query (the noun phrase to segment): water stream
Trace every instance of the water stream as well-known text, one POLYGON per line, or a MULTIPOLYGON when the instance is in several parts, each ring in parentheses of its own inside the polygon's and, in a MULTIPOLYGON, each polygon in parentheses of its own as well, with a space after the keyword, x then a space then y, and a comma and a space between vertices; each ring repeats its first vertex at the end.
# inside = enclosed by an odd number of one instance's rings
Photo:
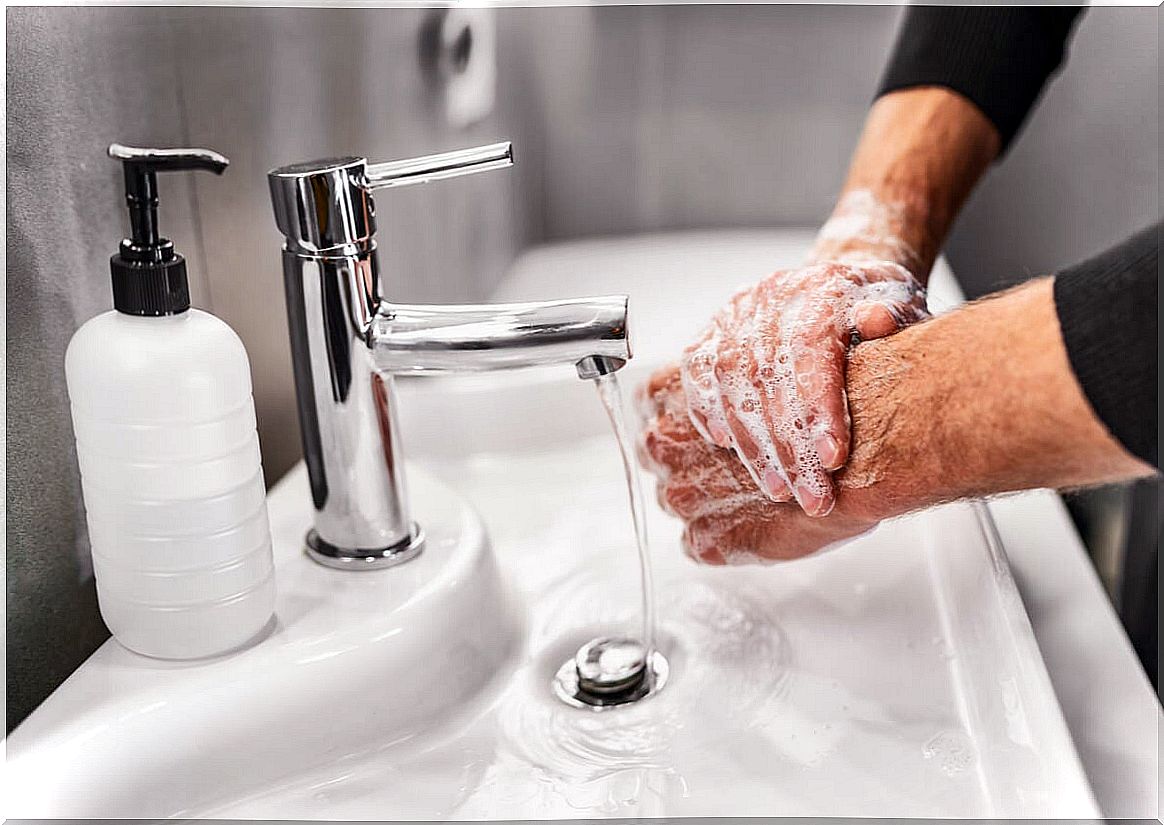
POLYGON ((646 515, 640 478, 624 413, 620 388, 616 375, 609 372, 594 377, 597 390, 610 422, 622 459, 632 525, 639 558, 641 607, 641 632, 639 638, 627 636, 600 636, 584 644, 572 659, 562 665, 553 679, 553 689, 558 698, 575 707, 587 707, 596 710, 618 705, 633 704, 662 688, 668 678, 669 666, 665 657, 656 647, 656 625, 653 578, 646 523, 646 515))
POLYGON ((612 372, 598 377, 595 381, 599 396, 609 418, 622 458, 634 533, 638 551, 641 583, 642 641, 645 657, 649 663, 655 648, 655 627, 656 623, 652 571, 646 523, 646 516, 640 475, 633 451, 630 433, 626 424, 623 410, 621 389, 616 374, 612 372))

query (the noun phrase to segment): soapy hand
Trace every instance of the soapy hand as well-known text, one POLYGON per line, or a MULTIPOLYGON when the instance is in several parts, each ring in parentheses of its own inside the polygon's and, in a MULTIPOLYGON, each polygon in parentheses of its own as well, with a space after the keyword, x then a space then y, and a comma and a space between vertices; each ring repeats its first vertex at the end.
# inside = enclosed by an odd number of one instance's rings
POLYGON ((924 289, 907 268, 898 262, 853 256, 844 260, 820 260, 798 269, 779 271, 736 295, 684 355, 680 371, 690 417, 697 431, 713 445, 734 450, 759 489, 773 502, 794 498, 809 516, 829 514, 836 500, 830 472, 844 466, 849 450, 849 419, 845 389, 845 362, 848 349, 856 341, 880 338, 926 316, 924 289))
POLYGON ((776 503, 760 491, 745 467, 730 450, 712 445, 697 432, 688 411, 679 369, 673 366, 656 374, 640 392, 639 405, 644 422, 638 444, 638 457, 643 466, 656 475, 660 507, 686 522, 682 541, 687 555, 700 562, 718 565, 792 560, 864 532, 877 524, 879 516, 848 502, 824 518, 811 517, 793 503, 776 503))

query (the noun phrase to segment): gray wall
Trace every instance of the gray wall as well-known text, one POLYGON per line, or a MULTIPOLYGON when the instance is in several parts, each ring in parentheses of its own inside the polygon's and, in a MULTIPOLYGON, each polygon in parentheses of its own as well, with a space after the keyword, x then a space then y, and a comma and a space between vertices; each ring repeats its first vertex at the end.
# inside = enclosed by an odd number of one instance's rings
MULTIPOLYGON (((588 234, 727 225, 816 224, 829 212, 892 41, 901 9, 875 6, 678 6, 526 11, 521 14, 549 21, 527 45, 541 56, 539 79, 545 170, 545 236, 552 239, 588 234)), ((989 173, 956 226, 946 251, 968 292, 974 296, 1030 275, 1049 273, 1119 240, 1159 216, 1159 9, 1107 7, 1088 9, 1077 29, 1065 70, 1052 84, 1009 155, 989 173)))
MULTIPOLYGON (((109 12, 7 9, 7 191, 6 307, 7 707, 8 726, 21 719, 107 635, 97 616, 63 377, 63 352, 72 333, 85 319, 109 307, 108 260, 124 230, 117 188, 120 177, 116 165, 103 157, 103 147, 116 139, 168 142, 185 140, 170 35, 158 17, 128 28, 109 12)), ((193 251, 198 245, 190 181, 182 178, 168 185, 168 227, 181 247, 193 251)), ((190 262, 195 300, 206 300, 205 272, 197 255, 190 262)))
POLYGON ((559 10, 539 12, 554 21, 529 45, 543 55, 540 94, 547 183, 545 232, 548 238, 693 227, 816 223, 831 207, 895 31, 898 8, 823 6, 740 6, 615 7, 564 14, 559 10))
MULTIPOLYGON (((277 249, 263 175, 271 165, 346 152, 384 159, 513 137, 519 164, 509 171, 379 197, 382 256, 389 294, 408 300, 471 300, 487 295, 515 253, 530 243, 588 235, 693 227, 816 223, 832 205, 901 11, 877 6, 682 6, 498 9, 498 105, 493 115, 467 131, 453 131, 442 121, 440 89, 427 84, 418 65, 416 39, 425 10, 174 8, 8 8, 8 420, 8 723, 20 720, 105 636, 95 609, 61 366, 67 338, 83 320, 109 307, 107 258, 124 230, 118 169, 102 153, 111 140, 209 145, 233 158, 225 177, 180 176, 164 182, 164 227, 190 258, 195 300, 237 328, 251 355, 267 479, 272 482, 299 457, 277 249)), ((1028 273, 1045 273, 1116 240, 1159 214, 1158 9, 1096 8, 1081 23, 1070 62, 1010 156, 986 180, 955 229, 948 255, 972 295, 1028 273)))
MULTIPOLYGON (((521 98, 505 95, 493 116, 469 129, 455 132, 444 125, 439 90, 427 84, 418 59, 418 31, 428 12, 420 10, 282 9, 205 8, 138 12, 165 16, 173 22, 175 43, 196 43, 196 48, 175 48, 176 70, 191 142, 218 148, 232 159, 232 168, 220 179, 195 179, 209 277, 208 305, 241 334, 251 356, 264 459, 270 483, 299 459, 299 442, 283 298, 279 236, 273 224, 265 178, 266 170, 289 162, 340 155, 358 155, 385 160, 489 142, 511 135, 521 144, 512 105, 521 98)), ((377 219, 386 293, 399 300, 470 300, 484 297, 529 235, 527 216, 536 212, 533 202, 516 194, 520 188, 537 189, 531 182, 537 166, 523 164, 508 172, 470 177, 452 183, 394 191, 377 197, 377 219)), ((500 83, 505 89, 522 81, 503 73, 500 83)))
MULTIPOLYGON (((299 456, 278 249, 265 183, 265 170, 290 161, 348 153, 387 159, 492 140, 514 131, 503 126, 509 99, 502 100, 496 114, 468 131, 455 133, 443 124, 439 91, 423 80, 417 62, 417 33, 426 11, 132 8, 11 8, 6 11, 8 59, 7 320, 7 727, 22 719, 107 636, 96 609, 63 374, 64 349, 75 328, 110 306, 108 259, 126 230, 120 171, 103 153, 110 142, 212 146, 233 159, 224 177, 168 176, 162 181, 162 228, 189 258, 194 303, 220 315, 240 333, 251 357, 266 475, 273 483, 299 456)), ((383 197, 378 204, 384 267, 393 296, 437 300, 482 297, 525 241, 526 202, 513 192, 537 170, 536 165, 505 175, 483 176, 383 197)))
POLYGON ((1032 276, 1048 274, 1112 245, 1160 217, 1160 127, 1159 8, 1100 8, 1089 9, 1078 24, 1064 71, 1051 84, 1028 126, 1003 162, 985 179, 966 207, 947 246, 953 268, 974 295, 1032 276))

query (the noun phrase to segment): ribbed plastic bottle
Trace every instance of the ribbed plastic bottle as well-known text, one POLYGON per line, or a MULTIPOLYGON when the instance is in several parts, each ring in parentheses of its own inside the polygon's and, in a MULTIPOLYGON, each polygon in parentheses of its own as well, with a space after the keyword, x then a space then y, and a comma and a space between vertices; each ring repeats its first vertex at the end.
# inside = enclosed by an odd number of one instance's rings
POLYGON ((108 154, 123 163, 132 232, 111 260, 115 309, 91 319, 76 332, 67 349, 65 365, 100 611, 114 637, 127 648, 145 655, 169 659, 201 658, 234 650, 257 638, 273 618, 275 581, 248 357, 240 339, 227 324, 210 314, 190 308, 185 261, 157 231, 157 171, 192 169, 224 170, 228 161, 217 153, 194 149, 134 149, 114 144, 108 154))

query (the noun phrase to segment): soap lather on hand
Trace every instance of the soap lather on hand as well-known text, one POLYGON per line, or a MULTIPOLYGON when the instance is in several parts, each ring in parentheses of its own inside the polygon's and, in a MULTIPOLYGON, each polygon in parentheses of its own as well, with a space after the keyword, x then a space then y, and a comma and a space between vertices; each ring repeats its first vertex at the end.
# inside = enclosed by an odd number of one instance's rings
MULTIPOLYGON (((907 83, 887 88, 870 111, 840 200, 803 266, 774 273, 736 295, 683 355, 681 364, 655 376, 644 392, 640 459, 657 475, 660 504, 685 522, 684 547, 697 560, 716 564, 795 559, 863 532, 884 519, 952 499, 1040 487, 1073 488, 1151 475, 1159 458, 1154 435, 1154 394, 1133 368, 1122 392, 1089 359, 1113 351, 1133 352, 1147 369, 1155 362, 1146 331, 1154 329, 1158 238, 1150 230, 1075 268, 927 321, 924 286, 948 230, 970 191, 1018 126, 990 114, 953 88, 907 83), (1081 323, 1091 296, 1105 289, 1120 295, 1121 321, 1081 323), (1130 302, 1121 294, 1130 288, 1140 297, 1130 302)), ((912 11, 913 16, 949 23, 939 11, 912 11)))
POLYGON ((973 105, 946 89, 910 89, 886 95, 874 104, 852 162, 845 187, 829 220, 822 227, 804 265, 774 273, 737 294, 683 354, 679 374, 691 424, 709 445, 732 450, 756 488, 768 502, 795 501, 804 515, 817 519, 832 513, 837 496, 834 474, 846 464, 852 446, 846 383, 846 363, 855 344, 888 336, 927 317, 925 282, 950 223, 974 182, 998 152, 998 133, 973 105))
POLYGON ((849 347, 857 341, 880 338, 927 316, 924 289, 907 266, 919 266, 918 256, 894 232, 896 210, 881 203, 865 189, 843 197, 833 218, 822 229, 808 264, 798 269, 778 271, 736 295, 683 356, 681 375, 692 422, 701 435, 714 445, 732 449, 750 473, 758 488, 774 502, 794 498, 808 515, 821 516, 831 512, 835 498, 830 472, 844 465, 849 449, 849 423, 844 382, 845 360, 849 347))

